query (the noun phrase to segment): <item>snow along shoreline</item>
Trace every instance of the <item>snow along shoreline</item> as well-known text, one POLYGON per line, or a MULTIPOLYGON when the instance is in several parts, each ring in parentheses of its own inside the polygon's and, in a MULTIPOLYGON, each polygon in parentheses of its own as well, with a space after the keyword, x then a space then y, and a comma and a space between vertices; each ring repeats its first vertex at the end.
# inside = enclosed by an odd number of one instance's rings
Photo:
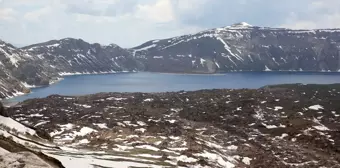
MULTIPOLYGON (((56 80, 51 80, 49 81, 49 85, 43 86, 30 85, 25 82, 22 82, 22 83, 26 88, 30 89, 34 88, 47 87, 51 85, 55 84, 65 79, 63 77, 69 76, 88 75, 95 75, 110 74, 129 73, 135 73, 138 71, 116 71, 110 70, 112 71, 108 71, 92 72, 93 73, 87 72, 62 72, 58 73, 61 77, 61 78, 59 77, 58 76, 56 80)), ((8 107, 13 106, 19 102, 2 101, 12 99, 16 97, 23 96, 31 93, 33 92, 27 93, 20 92, 16 91, 18 92, 13 93, 12 92, 13 96, 9 96, 3 99, 0 99, 4 105, 8 107)))

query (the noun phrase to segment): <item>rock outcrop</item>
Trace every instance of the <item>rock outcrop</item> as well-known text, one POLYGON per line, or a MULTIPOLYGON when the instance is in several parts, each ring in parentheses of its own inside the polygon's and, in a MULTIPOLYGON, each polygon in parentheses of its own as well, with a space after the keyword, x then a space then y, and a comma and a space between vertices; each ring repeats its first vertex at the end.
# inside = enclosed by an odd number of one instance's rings
MULTIPOLYGON (((26 168, 64 168, 60 161, 48 156, 41 152, 42 147, 46 149, 56 150, 58 147, 51 145, 51 143, 39 137, 39 136, 35 130, 25 126, 10 118, 2 115, 4 113, 4 109, 2 107, 0 115, 0 168, 19 168, 17 167, 26 168)), ((2 106, 1 102, 0 104, 1 108, 2 106)))

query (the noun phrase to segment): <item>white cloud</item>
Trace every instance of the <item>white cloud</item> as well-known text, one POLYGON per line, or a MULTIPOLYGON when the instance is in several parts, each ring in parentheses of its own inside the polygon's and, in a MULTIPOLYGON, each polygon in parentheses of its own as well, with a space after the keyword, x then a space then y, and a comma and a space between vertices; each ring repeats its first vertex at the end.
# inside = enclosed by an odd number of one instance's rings
POLYGON ((122 0, 92 0, 95 1, 97 3, 105 5, 115 4, 120 1, 122 0))
POLYGON ((202 9, 202 6, 203 8, 205 4, 209 2, 213 2, 215 0, 209 0, 211 1, 205 0, 176 0, 173 2, 179 10, 186 12, 189 12, 202 13, 198 11, 201 9, 202 9))
POLYGON ((106 11, 111 5, 115 5, 120 0, 85 0, 87 1, 81 0, 62 0, 62 2, 67 8, 70 13, 76 13, 94 15, 104 15, 106 11))
POLYGON ((95 24, 99 23, 106 24, 110 24, 114 22, 116 22, 124 18, 129 17, 130 17, 129 15, 125 15, 113 17, 109 16, 100 16, 85 14, 73 14, 74 17, 76 22, 81 22, 89 24, 95 24))
POLYGON ((291 13, 284 23, 279 26, 281 27, 287 27, 297 29, 307 29, 330 28, 340 28, 340 1, 336 0, 313 0, 306 6, 306 10, 304 13, 292 12, 291 13))
POLYGON ((45 7, 44 7, 34 11, 29 12, 24 15, 24 19, 26 19, 28 21, 38 22, 41 21, 41 17, 48 15, 49 13, 53 11, 53 9, 49 6, 45 7))
POLYGON ((49 1, 45 0, 2 0, 3 2, 3 4, 14 7, 21 6, 30 6, 28 7, 41 6, 46 5, 54 2, 55 1, 60 1, 58 0, 47 0, 49 1))
POLYGON ((9 42, 29 44, 67 37, 81 38, 86 41, 106 44, 111 43, 116 43, 124 47, 133 47, 151 39, 166 38, 199 31, 208 28, 223 26, 232 24, 241 21, 245 21, 258 26, 281 26, 295 28, 307 28, 340 27, 340 0, 288 0, 275 2, 271 0, 244 0, 240 1, 226 0, 0 0, 0 37, 9 42))
POLYGON ((139 5, 137 6, 138 10, 136 12, 136 17, 142 19, 154 21, 160 23, 170 22, 175 20, 175 16, 174 14, 173 7, 170 0, 158 0, 156 3, 152 4, 139 5))
MULTIPOLYGON (((170 0, 138 0, 111 1, 107 0, 99 1, 95 0, 91 1, 89 0, 85 1, 77 0, 72 1, 60 0, 53 0, 46 4, 40 3, 37 7, 30 6, 21 11, 18 15, 19 21, 15 24, 0 26, 0 37, 7 41, 17 44, 30 44, 68 37, 80 38, 92 43, 96 42, 104 44, 115 43, 124 47, 133 47, 152 39, 166 38, 194 32, 203 29, 197 26, 189 25, 179 22, 176 18, 175 7, 170 0), (116 13, 111 11, 122 7, 128 1, 132 4, 128 8, 116 13), (84 7, 82 11, 73 8, 71 11, 69 7, 73 4, 80 7, 84 7), (113 15, 107 12, 113 12, 113 15)), ((9 7, 13 7, 14 1, 17 1, 15 8, 17 9, 22 8, 23 0, 13 0, 9 7)), ((41 0, 27 0, 31 1, 41 2, 41 0)))
POLYGON ((14 9, 10 8, 0 8, 0 20, 9 21, 14 21, 15 19, 16 11, 14 9))

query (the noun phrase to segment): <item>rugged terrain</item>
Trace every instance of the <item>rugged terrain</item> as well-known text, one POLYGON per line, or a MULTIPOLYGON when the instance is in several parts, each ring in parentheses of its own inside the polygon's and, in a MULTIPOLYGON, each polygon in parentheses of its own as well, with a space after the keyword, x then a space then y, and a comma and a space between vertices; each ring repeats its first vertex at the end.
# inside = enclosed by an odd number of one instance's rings
POLYGON ((47 42, 33 45, 25 47, 22 49, 33 55, 35 55, 49 64, 52 68, 56 72, 61 75, 73 74, 102 73, 110 73, 122 71, 136 71, 142 68, 140 66, 134 59, 128 51, 114 44, 106 45, 101 45, 97 43, 93 44, 88 43, 80 39, 67 38, 60 40, 54 40, 47 42))
POLYGON ((133 51, 134 56, 143 62, 147 71, 166 72, 210 73, 236 71, 322 71, 339 71, 340 67, 339 51, 340 47, 340 29, 299 30, 295 30, 282 28, 272 28, 253 26, 246 23, 240 23, 230 26, 203 31, 195 34, 191 34, 167 39, 153 40, 134 48, 133 51))
POLYGON ((303 167, 307 168, 316 167, 340 167, 340 103, 340 85, 281 85, 269 86, 255 90, 248 89, 234 90, 205 90, 189 92, 148 93, 101 93, 79 97, 52 95, 46 98, 28 100, 8 109, 9 115, 17 121, 36 128, 38 132, 47 132, 39 136, 49 138, 63 148, 59 150, 52 148, 42 148, 43 153, 60 160, 65 167, 84 167, 88 166, 107 167, 218 167, 303 167))
POLYGON ((64 168, 60 161, 46 155, 39 150, 43 148, 53 150, 60 149, 54 145, 50 142, 39 137, 38 133, 33 129, 21 124, 14 120, 10 118, 6 117, 0 115, 0 168, 64 168))
POLYGON ((97 44, 90 44, 80 39, 76 39, 66 38, 68 39, 55 40, 39 44, 28 46, 21 49, 15 47, 10 44, 0 41, 0 86, 0 98, 7 98, 29 92, 29 87, 43 86, 51 84, 61 79, 64 75, 87 74, 108 73, 112 73, 128 71, 137 71, 143 68, 142 64, 138 63, 127 50, 121 48, 113 44, 105 46, 97 44))
POLYGON ((53 72, 44 69, 44 65, 42 64, 40 60, 36 59, 34 56, 27 53, 20 49, 16 48, 10 44, 4 42, 0 40, 0 86, 1 84, 0 91, 0 98, 6 98, 19 95, 25 93, 29 92, 26 82, 40 84, 48 84, 51 77, 54 76, 53 72))
POLYGON ((281 28, 272 28, 253 26, 246 23, 239 23, 233 25, 166 39, 153 40, 136 47, 128 49, 122 48, 114 44, 102 45, 97 43, 91 44, 80 39, 67 38, 59 40, 53 40, 21 48, 17 48, 10 44, 0 41, 0 98, 6 98, 29 92, 28 87, 48 85, 57 81, 64 75, 110 73, 129 71, 141 71, 183 73, 209 73, 239 71, 325 71, 338 72, 340 68, 340 29, 296 30, 281 28))

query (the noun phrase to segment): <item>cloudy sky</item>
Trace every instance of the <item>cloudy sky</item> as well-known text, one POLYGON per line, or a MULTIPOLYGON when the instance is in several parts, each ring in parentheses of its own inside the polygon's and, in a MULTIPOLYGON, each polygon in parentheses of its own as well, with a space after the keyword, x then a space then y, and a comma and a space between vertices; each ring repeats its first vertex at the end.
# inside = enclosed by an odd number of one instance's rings
POLYGON ((59 39, 67 37, 80 38, 90 42, 96 42, 104 44, 115 43, 123 47, 132 47, 148 40, 171 37, 188 33, 193 33, 202 30, 216 27, 220 27, 243 21, 253 25, 262 26, 278 27, 301 28, 329 28, 340 27, 340 0, 0 0, 0 39, 10 42, 16 45, 26 45, 53 39, 59 39))

